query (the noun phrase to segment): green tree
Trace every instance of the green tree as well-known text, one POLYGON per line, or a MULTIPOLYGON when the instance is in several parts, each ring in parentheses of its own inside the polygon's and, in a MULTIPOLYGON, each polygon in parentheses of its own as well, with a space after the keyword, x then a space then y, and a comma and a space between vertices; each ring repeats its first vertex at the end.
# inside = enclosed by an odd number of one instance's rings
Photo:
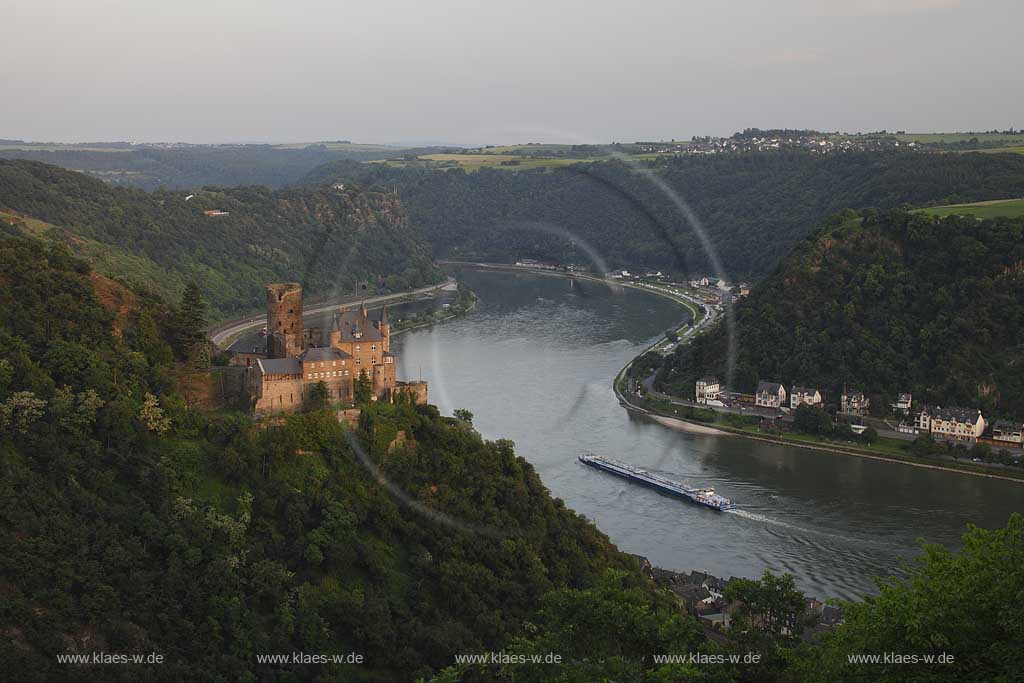
POLYGON ((307 403, 308 407, 312 410, 320 410, 328 407, 330 396, 330 392, 326 384, 321 380, 311 388, 307 403))
POLYGON ((206 305, 201 291, 197 284, 190 282, 183 292, 176 317, 176 327, 175 331, 176 349, 179 359, 190 359, 198 351, 198 346, 206 343, 206 305))
POLYGON ((865 444, 872 444, 876 443, 879 437, 877 430, 873 427, 869 426, 865 430, 861 435, 861 438, 865 444))
POLYGON ((808 434, 823 435, 827 435, 831 433, 832 429, 832 421, 828 413, 819 407, 803 403, 794 411, 794 427, 797 431, 808 434))
POLYGON ((1004 529, 967 528, 960 551, 929 544, 923 545, 923 555, 905 568, 906 576, 878 580, 879 595, 843 605, 844 623, 825 636, 820 647, 806 650, 794 673, 794 679, 817 682, 851 680, 896 681, 917 680, 942 681, 1019 681, 1022 659, 1020 645, 1024 639, 1024 537, 1024 516, 1013 514, 1004 529), (944 653, 953 655, 953 662, 912 667, 890 664, 850 664, 847 655, 890 652, 938 655, 944 653))
POLYGON ((370 402, 372 398, 372 383, 365 369, 362 369, 353 383, 353 399, 355 404, 361 406, 370 402))
POLYGON ((171 422, 170 418, 166 417, 157 397, 148 392, 145 396, 144 402, 138 416, 141 423, 146 430, 161 435, 167 432, 171 426, 171 422))
POLYGON ((806 608, 805 596, 796 589, 794 577, 787 573, 778 577, 766 569, 759 580, 739 579, 730 582, 726 588, 725 597, 730 600, 740 601, 741 605, 734 615, 731 630, 740 633, 754 631, 770 638, 791 641, 798 639, 802 630, 806 608))
POLYGON ((474 415, 470 410, 462 408, 453 410, 453 416, 472 427, 474 415))

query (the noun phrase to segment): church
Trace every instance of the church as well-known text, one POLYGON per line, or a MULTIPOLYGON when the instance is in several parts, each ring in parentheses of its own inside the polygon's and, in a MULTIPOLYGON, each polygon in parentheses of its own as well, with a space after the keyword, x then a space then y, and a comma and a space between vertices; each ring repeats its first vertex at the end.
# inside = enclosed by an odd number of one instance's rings
POLYGON ((416 403, 427 403, 427 382, 401 382, 396 379, 396 356, 390 352, 390 324, 387 306, 369 312, 364 304, 353 310, 339 309, 333 312, 328 329, 303 327, 302 290, 298 282, 267 285, 267 343, 265 357, 258 357, 248 371, 249 391, 255 398, 255 412, 262 415, 300 410, 311 397, 314 387, 324 383, 330 402, 348 404, 353 402, 355 381, 364 375, 369 383, 373 400, 392 400, 399 393, 408 392, 416 403))

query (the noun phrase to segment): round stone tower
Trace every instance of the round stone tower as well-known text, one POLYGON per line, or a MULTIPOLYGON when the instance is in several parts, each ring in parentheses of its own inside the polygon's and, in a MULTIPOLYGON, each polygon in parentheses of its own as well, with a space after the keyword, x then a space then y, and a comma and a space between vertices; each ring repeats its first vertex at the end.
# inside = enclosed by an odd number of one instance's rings
POLYGON ((270 358, 285 358, 299 355, 303 350, 302 291, 299 283, 278 283, 266 285, 267 301, 268 334, 267 353, 270 358))

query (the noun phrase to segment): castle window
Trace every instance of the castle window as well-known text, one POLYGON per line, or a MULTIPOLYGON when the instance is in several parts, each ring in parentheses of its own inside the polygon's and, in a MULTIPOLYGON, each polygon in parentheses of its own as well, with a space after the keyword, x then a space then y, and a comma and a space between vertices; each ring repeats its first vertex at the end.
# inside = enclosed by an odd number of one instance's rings
POLYGON ((371 349, 372 351, 376 351, 377 350, 377 346, 375 345, 371 345, 371 349))
POLYGON ((331 365, 333 366, 331 367, 335 367, 336 365, 336 361, 332 361, 331 365))
POLYGON ((356 358, 356 364, 361 364, 361 360, 360 358, 356 358))
POLYGON ((361 348, 358 344, 357 346, 356 344, 355 349, 357 352, 360 351, 361 348))
POLYGON ((307 379, 312 379, 312 373, 307 373, 307 379))

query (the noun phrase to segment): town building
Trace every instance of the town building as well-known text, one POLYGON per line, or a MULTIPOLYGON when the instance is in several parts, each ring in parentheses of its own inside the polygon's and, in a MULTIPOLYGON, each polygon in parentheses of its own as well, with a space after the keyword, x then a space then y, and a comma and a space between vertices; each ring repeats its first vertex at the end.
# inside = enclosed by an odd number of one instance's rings
POLYGON ((912 404, 912 393, 900 393, 895 403, 892 404, 892 408, 906 413, 910 411, 912 404))
POLYGON ((773 408, 777 409, 781 408, 785 405, 787 398, 787 393, 784 387, 781 383, 773 382, 759 381, 755 395, 755 405, 759 407, 773 408))
POLYGON ((913 419, 912 422, 916 431, 915 433, 930 433, 931 429, 931 411, 932 409, 925 405, 921 405, 921 409, 913 419))
POLYGON ((427 402, 427 386, 425 382, 399 382, 396 377, 396 356, 390 352, 390 323, 386 307, 370 312, 362 304, 357 310, 335 310, 329 329, 303 329, 301 287, 296 283, 267 285, 267 305, 268 327, 266 358, 258 358, 248 369, 248 386, 255 399, 255 412, 265 414, 299 410, 308 402, 315 388, 323 383, 330 402, 349 403, 353 402, 355 382, 362 377, 370 384, 372 400, 391 400, 398 392, 408 392, 416 403, 427 402))
POLYGON ((974 442, 983 434, 985 427, 985 421, 980 410, 954 407, 946 408, 936 407, 929 410, 930 430, 933 437, 939 439, 974 442))
POLYGON ((870 407, 870 401, 863 393, 858 391, 848 392, 844 391, 841 397, 841 408, 840 412, 852 415, 857 415, 862 416, 868 414, 870 407))
POLYGON ((802 404, 814 406, 820 406, 823 401, 822 395, 818 389, 811 387, 793 386, 790 396, 790 408, 795 409, 802 404))
POLYGON ((720 381, 716 378, 711 376, 707 376, 697 380, 695 388, 696 403, 706 404, 710 400, 716 401, 720 399, 721 393, 720 381))
POLYGON ((1015 447, 1020 448, 1024 443, 1024 424, 1014 421, 998 420, 993 424, 992 433, 992 440, 997 443, 1003 443, 1011 447, 1015 447))

